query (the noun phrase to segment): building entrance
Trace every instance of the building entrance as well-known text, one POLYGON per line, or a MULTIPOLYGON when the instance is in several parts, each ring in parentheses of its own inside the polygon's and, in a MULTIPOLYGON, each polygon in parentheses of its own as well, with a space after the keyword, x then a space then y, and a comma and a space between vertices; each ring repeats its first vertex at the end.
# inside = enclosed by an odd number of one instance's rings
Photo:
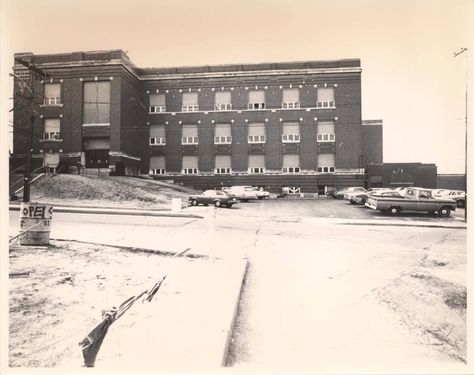
POLYGON ((91 150, 86 150, 85 155, 86 153, 86 168, 108 168, 109 166, 109 149, 95 149, 91 150))
POLYGON ((109 168, 109 159, 110 141, 106 137, 101 139, 87 139, 85 143, 85 168, 109 168))

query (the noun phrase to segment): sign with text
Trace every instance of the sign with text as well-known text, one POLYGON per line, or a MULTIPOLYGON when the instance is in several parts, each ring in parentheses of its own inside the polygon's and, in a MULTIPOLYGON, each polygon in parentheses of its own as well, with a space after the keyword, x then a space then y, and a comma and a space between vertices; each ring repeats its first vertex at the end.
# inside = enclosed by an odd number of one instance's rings
POLYGON ((22 203, 20 210, 20 218, 24 218, 47 219, 51 219, 53 211, 53 206, 48 204, 30 203, 22 203))

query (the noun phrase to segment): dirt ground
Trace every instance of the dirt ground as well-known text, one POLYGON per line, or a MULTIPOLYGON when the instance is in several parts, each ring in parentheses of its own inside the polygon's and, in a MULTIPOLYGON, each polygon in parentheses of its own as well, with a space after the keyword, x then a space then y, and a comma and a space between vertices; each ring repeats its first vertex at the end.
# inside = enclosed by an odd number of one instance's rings
POLYGON ((31 201, 47 202, 51 204, 62 205, 66 204, 72 206, 130 208, 146 208, 151 209, 170 208, 172 198, 182 198, 187 199, 189 195, 196 193, 193 189, 174 184, 149 179, 128 177, 112 176, 78 175, 57 174, 57 175, 43 177, 32 185, 31 194, 31 201))
MULTIPOLYGON (((14 367, 47 367, 60 366, 74 357, 81 366, 81 352, 78 344, 101 320, 102 309, 109 309, 120 304, 128 298, 152 287, 169 267, 177 262, 194 262, 191 258, 178 258, 150 253, 136 252, 120 248, 67 241, 51 241, 50 247, 22 247, 14 246, 10 247, 9 294, 9 366, 14 367)), ((166 293, 166 288, 161 288, 158 293, 166 293)))

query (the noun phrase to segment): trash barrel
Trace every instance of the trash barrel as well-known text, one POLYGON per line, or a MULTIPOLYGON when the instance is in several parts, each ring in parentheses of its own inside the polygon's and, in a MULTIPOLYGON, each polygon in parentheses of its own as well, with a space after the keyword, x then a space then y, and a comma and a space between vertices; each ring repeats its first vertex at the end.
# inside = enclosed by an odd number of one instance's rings
POLYGON ((29 202, 22 202, 20 208, 20 232, 21 234, 19 238, 20 245, 27 245, 40 246, 49 245, 51 224, 52 220, 53 206, 48 204, 29 202))

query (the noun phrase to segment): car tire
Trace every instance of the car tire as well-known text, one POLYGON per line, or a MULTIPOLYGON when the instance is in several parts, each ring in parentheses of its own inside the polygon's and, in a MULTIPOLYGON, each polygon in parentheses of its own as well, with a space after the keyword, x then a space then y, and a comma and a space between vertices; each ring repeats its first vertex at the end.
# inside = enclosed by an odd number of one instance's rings
POLYGON ((191 201, 191 205, 193 206, 197 206, 198 205, 198 201, 196 199, 192 199, 191 201))
POLYGON ((458 200, 457 203, 457 207, 460 208, 464 208, 465 206, 465 201, 463 200, 458 200))
POLYGON ((220 207, 221 206, 221 202, 218 200, 217 199, 214 203, 215 208, 216 207, 220 207))
POLYGON ((259 196, 258 199, 258 200, 262 200, 264 197, 263 196, 259 196))
POLYGON ((398 207, 393 206, 388 209, 388 212, 392 215, 396 215, 400 212, 400 208, 398 207))
POLYGON ((444 217, 449 217, 451 212, 451 211, 450 207, 449 207, 443 206, 445 207, 441 207, 438 211, 439 216, 444 217))
POLYGON ((233 204, 227 204, 227 206, 226 207, 230 209, 230 207, 231 209, 233 204))

